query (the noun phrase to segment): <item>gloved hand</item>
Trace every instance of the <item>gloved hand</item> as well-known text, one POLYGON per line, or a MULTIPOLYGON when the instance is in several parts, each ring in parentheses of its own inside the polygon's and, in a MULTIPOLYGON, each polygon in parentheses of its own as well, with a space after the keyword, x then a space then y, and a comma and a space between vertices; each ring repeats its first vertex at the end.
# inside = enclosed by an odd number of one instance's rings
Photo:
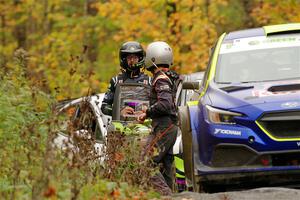
POLYGON ((137 120, 139 123, 143 123, 147 116, 146 115, 146 111, 148 107, 145 105, 144 104, 141 111, 138 111, 134 113, 137 115, 138 115, 137 120))
POLYGON ((126 107, 122 109, 120 113, 121 115, 121 116, 125 117, 127 115, 133 115, 134 113, 134 109, 128 106, 126 106, 126 107))
POLYGON ((139 123, 143 123, 145 121, 146 117, 147 117, 145 112, 141 113, 137 118, 137 120, 139 123))

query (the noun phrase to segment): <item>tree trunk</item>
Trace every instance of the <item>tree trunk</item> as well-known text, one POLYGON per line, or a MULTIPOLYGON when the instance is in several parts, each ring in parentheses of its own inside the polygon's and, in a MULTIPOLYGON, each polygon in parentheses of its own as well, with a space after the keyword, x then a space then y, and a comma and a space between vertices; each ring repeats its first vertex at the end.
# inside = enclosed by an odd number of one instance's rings
MULTIPOLYGON (((6 44, 6 37, 5 33, 6 25, 6 20, 5 15, 0 15, 1 23, 1 28, 2 32, 1 37, 1 44, 2 48, 5 48, 6 44)), ((5 74, 7 72, 6 61, 7 63, 5 55, 4 55, 1 50, 0 55, 0 67, 3 68, 5 74)))
MULTIPOLYGON (((14 31, 13 32, 16 39, 17 40, 18 48, 21 48, 26 49, 26 24, 24 23, 20 23, 22 24, 17 24, 15 27, 14 31)), ((20 4, 22 4, 22 2, 18 0, 15 0, 14 3, 14 4, 16 7, 20 4)))
POLYGON ((246 0, 242 0, 242 4, 246 14, 245 20, 245 24, 248 28, 252 28, 254 27, 254 23, 252 17, 250 15, 252 11, 253 7, 253 3, 254 4, 252 1, 246 0))
MULTIPOLYGON (((171 1, 166 0, 166 5, 167 9, 166 10, 167 22, 169 22, 171 15, 177 12, 177 10, 176 3, 171 1)), ((176 20, 170 28, 170 31, 172 35, 176 35, 176 28, 177 22, 176 20)))
POLYGON ((205 0, 204 6, 205 12, 206 18, 207 16, 208 21, 210 21, 209 18, 209 12, 210 0, 205 0))
POLYGON ((43 13, 43 22, 42 20, 43 32, 44 34, 48 34, 50 31, 48 16, 48 0, 44 0, 43 3, 44 12, 43 13))
MULTIPOLYGON (((88 60, 92 63, 96 61, 97 60, 98 52, 98 42, 92 41, 91 36, 93 36, 93 34, 97 34, 93 31, 89 34, 86 34, 85 37, 84 41, 85 43, 83 47, 83 51, 82 53, 86 55, 88 60)), ((85 1, 84 10, 86 12, 84 12, 86 16, 93 16, 97 15, 97 9, 93 8, 92 4, 96 2, 96 0, 87 0, 85 1)))

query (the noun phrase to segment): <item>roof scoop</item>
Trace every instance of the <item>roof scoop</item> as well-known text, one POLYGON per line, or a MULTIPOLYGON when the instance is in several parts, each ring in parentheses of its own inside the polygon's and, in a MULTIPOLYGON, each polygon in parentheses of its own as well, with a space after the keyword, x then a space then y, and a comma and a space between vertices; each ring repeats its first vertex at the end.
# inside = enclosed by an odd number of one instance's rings
POLYGON ((300 90, 300 84, 289 84, 287 85, 281 85, 273 86, 269 88, 268 87, 268 91, 273 92, 278 92, 291 91, 300 90))
POLYGON ((255 87, 253 86, 236 86, 235 85, 231 86, 221 87, 220 89, 227 92, 233 92, 237 91, 251 89, 255 87))

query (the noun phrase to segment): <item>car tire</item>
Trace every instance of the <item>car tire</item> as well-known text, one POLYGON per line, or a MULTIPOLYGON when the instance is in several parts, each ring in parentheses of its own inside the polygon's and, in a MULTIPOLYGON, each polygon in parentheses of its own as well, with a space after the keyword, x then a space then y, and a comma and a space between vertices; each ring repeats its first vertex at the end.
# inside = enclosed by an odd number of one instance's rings
POLYGON ((189 110, 189 106, 180 106, 178 111, 179 115, 179 125, 181 129, 182 135, 183 154, 184 165, 184 169, 186 182, 187 190, 200 193, 201 192, 209 192, 210 188, 207 184, 203 182, 201 176, 197 175, 194 174, 194 165, 193 144, 193 138, 190 120, 189 110))
POLYGON ((192 186, 195 184, 194 183, 194 173, 193 156, 192 137, 192 133, 191 129, 189 111, 188 106, 180 106, 178 107, 179 119, 179 124, 182 134, 183 155, 184 164, 184 168, 187 185, 188 188, 191 187, 196 188, 192 186))

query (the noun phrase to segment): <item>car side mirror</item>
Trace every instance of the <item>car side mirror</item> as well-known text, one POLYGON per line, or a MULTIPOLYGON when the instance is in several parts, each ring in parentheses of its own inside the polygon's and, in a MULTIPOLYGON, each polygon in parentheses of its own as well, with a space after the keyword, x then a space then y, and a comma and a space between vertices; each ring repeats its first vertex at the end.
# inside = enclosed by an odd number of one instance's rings
POLYGON ((198 82, 183 82, 182 88, 184 89, 191 90, 199 90, 200 88, 200 83, 198 82))

